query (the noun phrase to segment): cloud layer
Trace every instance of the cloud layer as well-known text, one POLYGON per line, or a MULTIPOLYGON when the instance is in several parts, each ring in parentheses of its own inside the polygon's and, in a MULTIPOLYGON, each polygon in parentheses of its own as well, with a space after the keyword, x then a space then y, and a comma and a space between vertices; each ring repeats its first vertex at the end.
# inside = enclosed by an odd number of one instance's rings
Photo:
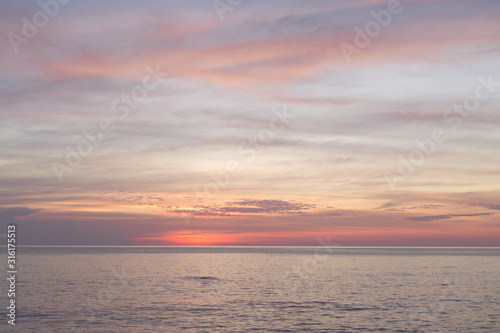
POLYGON ((498 245, 499 220, 493 211, 500 210, 498 139, 500 84, 498 69, 500 30, 500 2, 483 0, 475 1, 402 1, 387 22, 388 2, 379 0, 333 1, 247 1, 224 14, 222 21, 211 2, 112 1, 104 2, 68 2, 44 23, 30 30, 34 15, 43 9, 35 2, 4 2, 0 4, 1 57, 0 70, 0 217, 3 222, 24 224, 25 241, 38 244, 59 242, 52 235, 69 235, 66 241, 78 244, 163 244, 167 245, 256 244, 315 245, 317 236, 332 235, 342 245, 498 245), (340 45, 357 48, 348 57, 340 45))

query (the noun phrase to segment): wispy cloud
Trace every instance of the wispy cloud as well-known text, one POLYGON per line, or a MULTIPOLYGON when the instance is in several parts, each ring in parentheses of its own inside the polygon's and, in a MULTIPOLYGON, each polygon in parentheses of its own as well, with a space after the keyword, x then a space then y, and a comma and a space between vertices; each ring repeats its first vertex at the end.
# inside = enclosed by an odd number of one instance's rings
POLYGON ((430 221, 447 219, 451 219, 455 217, 472 217, 481 216, 494 215, 494 213, 479 213, 477 214, 449 214, 445 215, 425 216, 413 217, 409 217, 405 218, 408 220, 415 221, 430 221))
POLYGON ((180 209, 169 210, 169 212, 191 214, 195 216, 234 216, 240 214, 297 214, 301 213, 305 210, 313 209, 316 205, 310 204, 268 199, 264 200, 252 200, 244 199, 244 200, 232 202, 227 202, 222 206, 212 205, 196 205, 190 210, 180 209))
POLYGON ((494 210, 500 210, 500 205, 492 204, 471 204, 471 206, 474 206, 486 208, 494 210))
POLYGON ((299 203, 295 202, 291 202, 280 200, 243 200, 230 203, 232 205, 228 207, 224 207, 221 209, 230 209, 234 208, 239 210, 241 208, 233 206, 243 206, 252 209, 257 209, 267 213, 281 213, 293 211, 298 211, 310 209, 316 206, 313 204, 299 203))

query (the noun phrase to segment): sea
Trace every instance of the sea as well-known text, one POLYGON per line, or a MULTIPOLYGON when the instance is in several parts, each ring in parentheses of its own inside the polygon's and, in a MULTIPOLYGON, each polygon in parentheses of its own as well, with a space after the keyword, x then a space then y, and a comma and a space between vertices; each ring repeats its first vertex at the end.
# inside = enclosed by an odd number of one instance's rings
POLYGON ((7 324, 8 287, 5 277, 0 284, 4 312, 0 332, 121 332, 190 332, 194 333, 235 332, 500 332, 500 248, 322 247, 137 247, 20 247, 17 252, 16 297, 16 326, 7 324))

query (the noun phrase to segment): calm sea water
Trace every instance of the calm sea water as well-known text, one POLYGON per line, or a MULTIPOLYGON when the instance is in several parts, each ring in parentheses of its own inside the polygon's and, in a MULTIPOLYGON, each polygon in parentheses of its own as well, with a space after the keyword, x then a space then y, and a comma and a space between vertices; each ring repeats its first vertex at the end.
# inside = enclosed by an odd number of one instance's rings
MULTIPOLYGON (((81 247, 52 248, 20 248, 17 289, 18 319, 15 327, 6 324, 5 314, 0 330, 8 332, 285 332, 500 332, 500 249, 456 248, 397 248, 233 247, 179 248, 131 247, 81 247)), ((0 294, 5 294, 8 285, 2 280, 0 294)))

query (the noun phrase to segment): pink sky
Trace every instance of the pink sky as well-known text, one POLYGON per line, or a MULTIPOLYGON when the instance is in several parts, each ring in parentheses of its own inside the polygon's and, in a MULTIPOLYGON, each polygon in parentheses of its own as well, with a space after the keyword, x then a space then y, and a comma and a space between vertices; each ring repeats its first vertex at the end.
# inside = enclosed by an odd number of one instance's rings
POLYGON ((329 237, 336 245, 425 246, 500 246, 499 101, 500 1, 244 1, 219 14, 211 1, 154 2, 113 1, 58 4, 53 0, 49 15, 36 2, 0 3, 0 30, 5 37, 0 45, 0 103, 0 224, 18 223, 21 240, 27 244, 62 245, 318 245, 318 237, 329 237))

